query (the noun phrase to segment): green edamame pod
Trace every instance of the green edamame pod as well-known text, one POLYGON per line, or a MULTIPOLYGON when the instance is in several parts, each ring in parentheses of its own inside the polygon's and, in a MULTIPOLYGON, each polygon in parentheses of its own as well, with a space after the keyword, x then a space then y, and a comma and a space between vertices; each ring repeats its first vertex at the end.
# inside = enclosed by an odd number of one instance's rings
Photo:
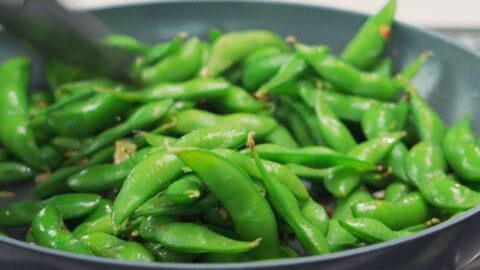
POLYGON ((355 217, 364 217, 378 220, 394 230, 399 230, 427 221, 431 216, 429 208, 426 202, 418 192, 412 192, 402 197, 394 202, 383 200, 368 200, 356 203, 352 208, 352 211, 355 217))
MULTIPOLYGON (((372 98, 368 98, 355 95, 349 95, 340 93, 333 91, 323 91, 322 96, 331 108, 334 114, 338 116, 340 119, 358 122, 360 121, 364 113, 368 111, 375 106, 379 106, 386 109, 393 109, 396 105, 393 103, 381 101, 372 98)), ((298 92, 304 103, 313 108, 315 108, 315 97, 317 90, 322 90, 322 87, 318 87, 318 81, 316 87, 314 83, 307 81, 301 81, 298 85, 298 92)))
POLYGON ((63 159, 62 153, 55 147, 51 145, 44 145, 44 146, 40 148, 40 154, 45 163, 47 164, 49 168, 54 169, 58 167, 62 162, 62 157, 63 159))
POLYGON ((42 206, 39 206, 39 202, 29 201, 25 201, 23 202, 13 203, 2 207, 0 211, 0 216, 2 216, 1 225, 3 227, 10 227, 28 225, 31 221, 34 216, 41 210, 42 206))
POLYGON ((122 86, 114 83, 105 79, 98 78, 96 79, 88 79, 72 82, 68 82, 61 85, 55 90, 56 100, 57 102, 48 107, 44 112, 46 114, 74 103, 90 97, 94 95, 97 90, 103 87, 115 87, 121 88, 122 86))
POLYGON ((163 147, 166 141, 168 140, 169 144, 170 143, 177 140, 175 139, 177 138, 161 135, 150 132, 138 132, 139 135, 143 137, 150 146, 155 147, 163 147))
POLYGON ((327 144, 334 149, 340 152, 345 153, 349 151, 354 148, 356 144, 355 140, 350 132, 344 124, 338 120, 339 119, 335 116, 327 102, 323 99, 322 92, 317 92, 315 99, 315 111, 320 125, 319 125, 322 136, 327 144))
POLYGON ((382 52, 386 42, 389 39, 391 31, 391 26, 393 22, 396 6, 396 0, 389 0, 387 4, 375 15, 370 17, 363 25, 352 40, 347 45, 341 54, 341 58, 345 61, 360 69, 369 70, 378 60, 382 52))
POLYGON ((131 102, 139 102, 146 103, 165 99, 182 100, 192 100, 215 97, 225 95, 230 85, 228 82, 222 79, 208 79, 205 78, 201 79, 195 79, 179 83, 175 83, 161 82, 150 86, 142 90, 130 91, 101 90, 104 92, 108 93, 121 100, 131 102))
POLYGON ((411 148, 408 154, 405 158, 405 168, 408 178, 410 182, 418 186, 420 182, 424 180, 425 175, 436 171, 445 172, 447 167, 444 156, 441 149, 438 145, 425 141, 416 144, 413 148, 411 148))
POLYGON ((249 113, 238 113, 223 115, 219 115, 204 111, 195 109, 192 109, 179 112, 175 115, 172 124, 166 123, 167 130, 177 134, 186 134, 197 129, 212 127, 220 125, 234 125, 240 128, 244 128, 249 131, 255 131, 259 136, 264 137, 271 133, 278 125, 277 121, 273 118, 269 116, 249 113))
MULTIPOLYGON (((47 116, 53 112, 60 110, 65 107, 75 103, 86 99, 91 97, 95 95, 94 89, 90 88, 83 88, 77 90, 73 93, 68 96, 58 100, 56 103, 38 112, 34 115, 33 122, 35 123, 34 127, 37 127, 43 124, 50 128, 50 124, 47 121, 47 116)), ((72 87, 86 87, 90 85, 91 81, 76 83, 72 87)), ((69 85, 65 85, 62 89, 70 87, 69 85)))
POLYGON ((340 225, 350 233, 356 237, 364 243, 371 244, 388 241, 400 237, 397 234, 384 224, 377 220, 368 218, 350 218, 348 219, 339 220, 340 225))
POLYGON ((101 196, 97 194, 83 193, 69 193, 63 194, 52 197, 44 201, 46 204, 51 202, 55 204, 58 210, 61 214, 63 219, 71 219, 79 217, 86 215, 90 213, 97 208, 101 199, 101 196))
POLYGON ((348 152, 348 156, 355 158, 375 164, 381 161, 390 151, 396 142, 405 136, 405 132, 393 132, 383 134, 374 139, 366 141, 356 146, 348 152))
POLYGON ((80 217, 88 214, 94 210, 98 206, 101 196, 94 194, 88 194, 74 193, 72 194, 64 194, 52 197, 43 201, 29 201, 17 202, 4 206, 0 208, 0 226, 10 227, 23 226, 29 224, 38 212, 48 204, 50 203, 54 204, 64 219, 71 219, 80 217))
POLYGON ((406 156, 407 156, 409 152, 407 147, 406 146, 403 142, 399 142, 395 143, 387 157, 385 161, 388 167, 392 168, 392 174, 398 178, 408 183, 408 179, 406 169, 405 162, 406 156))
POLYGON ((203 226, 193 223, 178 222, 171 218, 167 217, 150 217, 143 221, 140 227, 140 233, 141 237, 151 242, 156 242, 174 251, 192 253, 240 253, 249 251, 258 246, 262 238, 249 242, 240 241, 231 239, 216 233, 203 226))
POLYGON ((310 130, 308 126, 306 121, 299 115, 290 110, 285 110, 288 112, 285 117, 287 118, 286 120, 288 124, 288 126, 291 132, 300 146, 311 146, 315 144, 316 144, 314 140, 309 131, 310 130))
MULTIPOLYGON (((263 162, 266 169, 268 173, 272 175, 273 178, 279 181, 284 185, 301 201, 308 200, 310 196, 307 190, 304 185, 298 177, 292 172, 284 166, 277 163, 264 160, 263 162)), ((254 178, 259 179, 262 177, 260 172, 255 164, 254 160, 249 157, 245 155, 232 150, 226 149, 214 149, 213 152, 214 152, 229 160, 230 160, 246 172, 250 176, 254 178)))
POLYGON ((203 150, 189 150, 178 149, 176 155, 187 165, 200 176, 209 189, 219 200, 228 212, 234 223, 236 231, 244 240, 251 241, 261 238, 260 244, 251 255, 257 258, 272 258, 279 257, 280 253, 277 232, 277 225, 271 208, 255 187, 245 172, 241 170, 228 160, 214 153, 203 150), (254 219, 247 218, 255 215, 254 219))
POLYGON ((330 169, 325 176, 324 180, 325 188, 333 195, 338 198, 342 198, 348 196, 360 183, 362 172, 357 169, 347 166, 337 166, 337 167, 330 169))
MULTIPOLYGON (((406 102, 400 101, 395 108, 391 109, 384 108, 379 106, 375 106, 363 115, 361 123, 363 131, 367 138, 370 139, 377 138, 381 134, 391 132, 398 130, 403 126, 402 113, 408 113, 408 106, 406 107, 407 111, 405 111, 406 102)), ((407 179, 405 170, 404 161, 405 157, 408 153, 408 148, 400 141, 395 143, 389 152, 386 157, 386 164, 392 169, 392 173, 399 178, 405 180, 407 179)))
POLYGON ((396 80, 384 77, 374 73, 369 73, 361 71, 334 56, 329 54, 329 49, 325 47, 311 47, 301 44, 295 46, 297 51, 303 58, 321 77, 330 82, 337 88, 348 93, 368 97, 384 100, 392 100, 398 93, 401 89, 396 80))
POLYGON ((197 203, 192 205, 177 205, 172 202, 165 196, 161 196, 160 198, 152 199, 141 206, 132 214, 132 218, 142 217, 147 216, 185 216, 197 215, 202 213, 218 205, 218 200, 211 194, 207 194, 206 196, 197 201, 197 203))
POLYGON ((269 108, 268 104, 260 101, 251 96, 247 91, 239 87, 231 86, 226 91, 223 95, 209 99, 210 103, 214 105, 214 109, 222 112, 229 113, 241 112, 250 113, 255 113, 263 111, 269 108))
POLYGON ((57 136, 52 139, 50 143, 55 147, 62 150, 67 151, 76 151, 78 150, 86 144, 92 138, 80 138, 64 136, 57 136))
POLYGON ((442 141, 446 131, 446 129, 441 119, 437 114, 430 106, 420 95, 416 90, 410 90, 410 96, 409 101, 415 127, 421 140, 431 142, 440 145, 442 141))
POLYGON ((160 192, 148 200, 139 207, 137 208, 136 212, 140 212, 148 210, 151 210, 155 208, 169 207, 174 205, 165 195, 164 197, 164 192, 160 192))
POLYGON ((356 189, 358 190, 354 191, 348 196, 344 198, 337 200, 337 203, 335 207, 334 212, 332 216, 332 219, 339 219, 350 218, 354 217, 351 208, 354 205, 359 202, 372 199, 372 195, 367 191, 365 191, 361 189, 356 189))
POLYGON ((21 181, 32 179, 36 173, 33 169, 26 165, 16 162, 10 162, 0 162, 0 185, 8 184, 21 181))
POLYGON ((175 82, 182 81, 193 78, 197 74, 200 69, 202 61, 204 46, 198 38, 191 38, 183 44, 179 50, 174 54, 166 57, 156 64, 143 68, 141 68, 138 75, 140 79, 144 84, 149 85, 160 82, 175 82), (183 68, 176 68, 180 66, 183 68))
POLYGON ((72 232, 74 236, 79 237, 95 232, 100 232, 104 233, 113 234, 114 233, 113 228, 113 223, 111 218, 112 206, 112 202, 106 199, 101 199, 97 208, 86 217, 81 224, 78 225, 72 232))
POLYGON ((209 40, 213 45, 224 33, 223 31, 216 27, 213 27, 209 29, 209 35, 208 33, 209 40))
POLYGON ((396 119, 393 113, 389 110, 387 110, 379 106, 374 106, 364 114, 363 114, 361 122, 362 129, 364 133, 369 140, 373 139, 377 137, 382 133, 387 132, 392 132, 396 130, 397 124, 396 119))
POLYGON ((316 202, 311 198, 312 199, 307 200, 301 207, 301 212, 303 217, 311 224, 316 227, 326 236, 328 231, 329 222, 329 218, 324 208, 320 204, 316 202))
POLYGON ((202 193, 201 186, 202 182, 197 176, 192 174, 188 174, 179 179, 174 182, 167 188, 165 192, 165 196, 171 201, 177 205, 190 205, 194 203, 201 197, 202 193))
POLYGON ((385 191, 384 199, 388 201, 396 202, 399 200, 410 191, 410 190, 409 186, 404 183, 399 182, 395 182, 389 185, 388 185, 385 191))
POLYGON ((323 181, 324 177, 329 173, 329 169, 320 169, 308 167, 301 165, 296 164, 294 163, 290 163, 283 166, 299 177, 303 179, 301 180, 323 181))
POLYGON ((324 90, 322 89, 323 87, 321 81, 317 80, 316 81, 312 79, 301 79, 297 82, 296 87, 297 85, 297 91, 299 96, 305 105, 308 105, 309 107, 314 108, 315 104, 315 100, 316 92, 320 90, 324 90))
POLYGON ((364 170, 372 170, 376 167, 370 163, 359 160, 337 152, 326 147, 319 146, 315 146, 293 149, 273 144, 260 144, 256 146, 257 152, 262 158, 283 164, 292 163, 308 166, 324 168, 340 165, 350 166, 364 170))
POLYGON ((327 235, 327 241, 330 247, 331 251, 339 251, 351 248, 359 242, 356 237, 351 234, 346 230, 339 224, 339 220, 335 219, 331 219, 329 223, 329 229, 327 235))
POLYGON ((480 193, 474 191, 463 185, 456 182, 443 173, 441 172, 437 172, 424 175, 418 186, 420 192, 426 201, 438 208, 453 212, 458 211, 462 211, 470 209, 476 206, 480 203, 480 193))
POLYGON ((203 128, 196 129, 181 137, 171 145, 178 147, 197 147, 206 149, 225 148, 229 148, 235 149, 242 145, 242 139, 245 139, 247 135, 245 128, 228 125, 224 124, 226 125, 221 125, 203 128))
POLYGON ((52 174, 44 181, 36 185, 33 191, 34 195, 39 198, 43 198, 64 192, 68 192, 70 190, 67 184, 68 178, 73 175, 80 172, 85 168, 106 162, 112 162, 113 157, 115 149, 114 145, 103 149, 94 154, 84 165, 72 166, 64 167, 58 170, 52 174))
MULTIPOLYGON (((278 48, 274 47, 268 47, 268 50, 275 49, 272 56, 266 57, 262 56, 259 60, 250 60, 250 56, 246 59, 245 63, 245 67, 242 78, 242 82, 244 87, 249 90, 256 90, 263 84, 273 77, 276 74, 283 64, 292 57, 288 54, 281 53, 278 48)), ((255 53, 256 52, 252 53, 252 57, 253 57, 255 53)), ((260 51, 261 49, 257 50, 260 51)))
POLYGON ((328 227, 327 240, 332 250, 336 251, 345 249, 350 248, 354 245, 358 243, 357 238, 344 229, 338 222, 339 219, 352 218, 353 214, 351 208, 354 205, 359 202, 372 199, 372 195, 368 192, 360 189, 358 189, 350 193, 347 197, 337 200, 337 203, 328 227))
POLYGON ((278 36, 272 32, 260 30, 250 30, 252 31, 234 32, 223 35, 213 46, 210 58, 205 68, 204 75, 210 77, 214 77, 218 75, 234 64, 243 59, 252 52, 262 47, 277 47, 283 50, 288 50, 287 44, 278 36))
POLYGON ((148 66, 157 63, 166 57, 167 57, 178 52, 182 45, 184 39, 186 38, 187 34, 181 31, 173 40, 157 44, 147 49, 144 53, 141 63, 142 66, 148 66))
MULTIPOLYGON (((202 67, 206 65, 207 64, 211 54, 212 48, 212 44, 204 43, 203 44, 203 48, 201 64, 202 67)), ((201 74, 202 69, 200 69, 196 75, 197 77, 202 75, 201 74)))
POLYGON ((423 223, 413 226, 407 228, 396 232, 400 237, 409 235, 413 233, 419 232, 437 224, 441 222, 440 221, 438 218, 433 218, 423 223))
POLYGON ((396 128, 398 130, 404 130, 406 125, 407 120, 409 116, 410 110, 410 106, 408 100, 407 101, 408 96, 404 96, 395 105, 390 108, 393 113, 396 120, 397 125, 396 128))
MULTIPOLYGON (((120 224, 143 203, 160 191, 165 188, 182 174, 183 162, 174 156, 163 151, 151 155, 139 163, 132 171, 124 183, 115 201, 113 209, 113 218, 116 225, 120 224)), ((227 126, 218 126, 214 127, 196 130, 179 139, 174 145, 180 147, 202 147, 207 149, 223 147, 230 148, 236 148, 244 142, 247 135, 244 129, 227 126)))
POLYGON ((120 89, 124 86, 105 79, 99 78, 89 79, 65 83, 56 89, 55 88, 56 100, 57 102, 48 107, 45 113, 49 113, 49 110, 56 110, 58 109, 82 100, 92 96, 100 89, 104 87, 108 87, 111 88, 115 87, 120 89))
POLYGON ((420 70, 423 66, 426 61, 432 54, 432 52, 428 51, 423 53, 418 57, 410 64, 398 74, 396 76, 400 83, 404 83, 407 87, 410 82, 420 70))
POLYGON ((102 42, 107 45, 107 46, 124 50, 128 52, 136 53, 140 53, 140 54, 145 52, 148 50, 148 46, 145 45, 140 42, 136 39, 134 37, 122 34, 114 33, 115 34, 110 34, 102 39, 102 42))
POLYGON ((92 255, 92 253, 88 247, 74 237, 70 232, 66 230, 61 216, 55 205, 51 203, 45 206, 45 208, 41 209, 32 221, 32 234, 35 244, 42 246, 65 251, 88 255, 92 255))
POLYGON ((257 96, 263 96, 269 93, 275 93, 275 88, 279 87, 287 82, 292 81, 299 77, 305 70, 307 66, 306 62, 300 57, 294 54, 289 60, 282 64, 280 68, 273 77, 272 77, 265 83, 261 86, 259 90, 254 94, 257 96))
POLYGON ((354 95, 348 95, 331 91, 325 91, 321 94, 325 100, 330 106, 335 115, 336 115, 341 119, 353 121, 357 122, 361 121, 363 114, 368 111, 375 106, 379 106, 388 109, 392 108, 396 105, 394 103, 386 102, 354 95))
POLYGON ((443 150, 445 157, 452 168, 462 179, 469 181, 480 181, 480 146, 471 127, 471 120, 469 117, 465 117, 451 127, 446 134, 442 144, 443 150))
POLYGON ((220 208, 216 207, 208 210, 203 213, 202 214, 202 220, 207 223, 227 229, 233 229, 234 225, 232 221, 229 217, 227 212, 224 208, 220 208))
POLYGON ((154 256, 142 245, 136 242, 125 241, 118 238, 112 235, 100 232, 96 232, 81 236, 80 241, 90 249, 95 255, 103 257, 112 258, 129 261, 150 262, 154 262, 155 260, 154 256))
POLYGON ((90 98, 75 103, 53 112, 48 115, 48 122, 59 135, 82 137, 92 135, 114 123, 118 116, 122 115, 128 108, 128 103, 119 100, 108 94, 96 94, 90 98))
POLYGON ((280 182, 273 179, 267 172, 259 156, 255 151, 255 143, 253 140, 253 133, 250 133, 248 138, 247 145, 250 149, 252 155, 256 165, 262 175, 262 179, 269 197, 269 200, 273 207, 279 215, 292 229, 297 239, 306 252, 311 255, 328 253, 330 252, 327 240, 318 227, 308 221, 302 214, 295 196, 280 182))
MULTIPOLYGON (((301 117, 306 124, 308 128, 303 132, 309 132, 314 141, 316 145, 325 145, 325 141, 321 132, 320 124, 314 111, 310 109, 305 105, 299 102, 294 101, 294 100, 287 97, 281 97, 281 101, 286 105, 291 108, 293 114, 297 114, 301 117)), ((297 87, 307 87, 301 85, 297 87)), ((308 84, 305 81, 304 84, 308 84)), ((301 84, 302 82, 298 83, 301 84)))
POLYGON ((257 49, 248 55, 243 62, 244 67, 245 66, 249 66, 249 65, 262 60, 265 59, 270 59, 277 55, 282 54, 286 54, 281 49, 275 46, 270 46, 272 47, 264 47, 257 49))
POLYGON ((135 111, 132 114, 126 121, 118 125, 103 132, 93 139, 78 152, 78 154, 71 158, 67 163, 70 164, 83 158, 86 156, 91 154, 125 136, 133 130, 141 129, 147 127, 160 120, 173 105, 173 100, 164 100, 147 104, 140 107, 135 111))
POLYGON ((153 151, 149 148, 141 150, 125 161, 119 164, 102 164, 82 169, 77 173, 70 176, 67 181, 68 187, 78 192, 99 192, 111 189, 122 184, 134 167, 149 155, 153 151))
POLYGON ((5 147, 9 150, 16 156, 28 165, 39 170, 46 168, 45 162, 42 160, 40 151, 35 141, 34 134, 29 121, 28 113, 27 88, 30 76, 31 62, 27 58, 19 57, 10 60, 4 63, 0 67, 0 77, 2 80, 0 88, 0 118, 2 122, 0 126, 0 139, 5 147))

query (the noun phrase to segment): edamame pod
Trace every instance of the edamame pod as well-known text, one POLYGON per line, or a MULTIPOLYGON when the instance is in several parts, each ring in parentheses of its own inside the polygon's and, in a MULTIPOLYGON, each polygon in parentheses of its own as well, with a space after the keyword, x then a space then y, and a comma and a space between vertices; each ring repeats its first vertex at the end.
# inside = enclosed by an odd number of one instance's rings
POLYGON ((175 154, 187 165, 202 178, 208 188, 219 200, 228 212, 234 223, 237 232, 245 241, 252 241, 261 238, 260 244, 251 255, 258 258, 272 258, 279 257, 280 253, 277 232, 277 226, 273 212, 269 205, 256 189, 248 175, 226 159, 214 153, 204 150, 196 150, 178 149, 175 154), (247 218, 255 215, 254 219, 247 218))
POLYGON ((193 223, 178 222, 168 217, 150 217, 143 221, 140 227, 140 233, 141 237, 151 242, 156 242, 174 251, 190 253, 240 253, 249 251, 258 246, 262 238, 249 242, 240 241, 231 239, 216 233, 201 225, 193 223))
POLYGON ((32 231, 33 241, 38 245, 50 248, 82 254, 92 255, 91 250, 85 245, 73 236, 70 232, 66 230, 63 221, 59 212, 54 204, 47 204, 44 208, 39 211, 32 221, 32 231))
POLYGON ((204 74, 209 77, 215 77, 237 62, 243 59, 252 52, 262 47, 277 47, 283 50, 288 50, 288 46, 286 44, 279 36, 272 32, 260 30, 250 30, 252 31, 234 32, 223 35, 213 46, 210 58, 205 68, 204 74))
POLYGON ((129 261, 150 262, 154 262, 155 260, 153 255, 142 245, 140 243, 127 241, 122 240, 112 235, 104 233, 99 232, 95 232, 82 236, 79 240, 88 247, 95 255, 103 257, 112 258, 129 261))
POLYGON ((46 164, 42 159, 40 151, 36 143, 31 125, 29 119, 27 109, 28 105, 27 96, 27 88, 30 75, 31 63, 27 58, 19 57, 10 60, 4 63, 0 67, 0 76, 1 80, 0 87, 0 118, 2 122, 0 126, 0 139, 4 146, 8 148, 11 152, 28 165, 39 170, 46 169, 46 164))
POLYGON ((457 174, 463 179, 470 181, 480 181, 480 146, 471 128, 470 119, 469 117, 465 117, 448 130, 442 144, 444 154, 449 164, 455 172, 457 174))

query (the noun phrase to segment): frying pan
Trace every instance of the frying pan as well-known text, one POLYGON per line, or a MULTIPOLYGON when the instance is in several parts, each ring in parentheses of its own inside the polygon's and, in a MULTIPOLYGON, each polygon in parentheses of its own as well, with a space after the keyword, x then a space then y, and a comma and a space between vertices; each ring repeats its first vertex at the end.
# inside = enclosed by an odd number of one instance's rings
MULTIPOLYGON (((332 254, 285 260, 230 264, 141 264, 77 255, 39 247, 11 238, 0 237, 0 260, 2 269, 117 269, 261 269, 393 269, 458 269, 474 259, 480 250, 480 206, 452 219, 414 235, 392 241, 332 254)), ((269 29, 284 35, 295 35, 301 42, 329 44, 334 52, 339 52, 366 18, 361 14, 310 5, 290 3, 276 3, 268 1, 171 1, 151 4, 143 4, 110 8, 93 12, 115 30, 134 36, 145 42, 152 42, 169 39, 181 31, 187 31, 192 35, 205 37, 210 27, 215 26, 227 31, 257 28, 269 29)), ((448 125, 467 113, 475 115, 473 126, 478 132, 480 125, 480 109, 478 105, 480 96, 480 56, 456 43, 428 31, 399 23, 394 25, 393 34, 385 53, 394 58, 396 71, 403 67, 422 52, 430 49, 435 54, 426 64, 414 82, 448 125)), ((8 35, 0 34, 0 61, 25 52, 8 35)), ((31 183, 14 186, 20 200, 30 196, 31 183)), ((37 67, 32 84, 36 86, 43 84, 37 67)), ((13 237, 23 238, 22 231, 13 231, 13 237)))

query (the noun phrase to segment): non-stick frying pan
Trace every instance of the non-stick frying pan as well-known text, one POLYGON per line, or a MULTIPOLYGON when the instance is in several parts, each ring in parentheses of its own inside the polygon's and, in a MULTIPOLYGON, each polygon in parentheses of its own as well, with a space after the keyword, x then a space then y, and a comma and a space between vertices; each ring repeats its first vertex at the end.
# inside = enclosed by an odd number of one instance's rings
MULTIPOLYGON (((140 264, 76 255, 43 248, 10 238, 0 238, 0 269, 117 269, 254 269, 403 269, 459 269, 474 258, 480 250, 480 206, 450 220, 419 233, 397 240, 328 255, 285 260, 230 264, 140 264)), ((211 26, 215 26, 228 31, 256 28, 270 29, 283 35, 294 35, 303 42, 329 44, 335 52, 339 52, 367 17, 359 14, 316 6, 290 3, 276 3, 268 1, 171 1, 152 4, 126 6, 94 11, 97 15, 116 31, 132 35, 147 43, 169 39, 181 31, 186 31, 193 35, 205 36, 211 26)), ((424 51, 431 49, 434 53, 416 79, 415 84, 449 125, 467 113, 474 115, 474 127, 478 132, 480 124, 480 56, 451 41, 430 32, 406 25, 396 24, 393 31, 393 36, 385 53, 393 57, 398 70, 424 51)), ((0 62, 22 52, 21 47, 5 34, 0 34, 0 62)), ((19 200, 28 197, 31 183, 15 186, 19 200)), ((42 83, 37 69, 37 75, 32 83, 38 85, 42 83)), ((22 231, 14 231, 20 239, 22 231)))

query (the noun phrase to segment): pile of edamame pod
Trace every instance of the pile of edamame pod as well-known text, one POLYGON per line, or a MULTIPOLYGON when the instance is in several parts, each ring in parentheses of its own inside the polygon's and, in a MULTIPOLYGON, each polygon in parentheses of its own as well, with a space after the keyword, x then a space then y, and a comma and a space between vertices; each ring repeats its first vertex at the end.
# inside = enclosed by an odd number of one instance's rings
POLYGON ((390 34, 396 3, 390 0, 380 12, 368 19, 339 55, 334 55, 326 45, 307 45, 292 37, 286 39, 268 30, 252 30, 226 33, 212 28, 208 42, 181 33, 172 40, 150 46, 118 33, 105 38, 106 44, 133 53, 139 58, 132 73, 144 85, 131 86, 92 75, 81 69, 47 58, 44 63, 45 89, 28 90, 31 62, 25 57, 12 58, 0 65, 0 179, 3 200, 8 200, 18 182, 35 180, 34 200, 5 203, 0 209, 0 226, 8 235, 9 227, 25 228, 27 242, 68 252, 135 261, 218 263, 288 258, 330 253, 395 239, 416 233, 480 204, 480 146, 471 126, 471 117, 466 116, 448 128, 410 82, 430 55, 426 52, 396 74, 392 74, 392 59, 382 54, 390 34))

